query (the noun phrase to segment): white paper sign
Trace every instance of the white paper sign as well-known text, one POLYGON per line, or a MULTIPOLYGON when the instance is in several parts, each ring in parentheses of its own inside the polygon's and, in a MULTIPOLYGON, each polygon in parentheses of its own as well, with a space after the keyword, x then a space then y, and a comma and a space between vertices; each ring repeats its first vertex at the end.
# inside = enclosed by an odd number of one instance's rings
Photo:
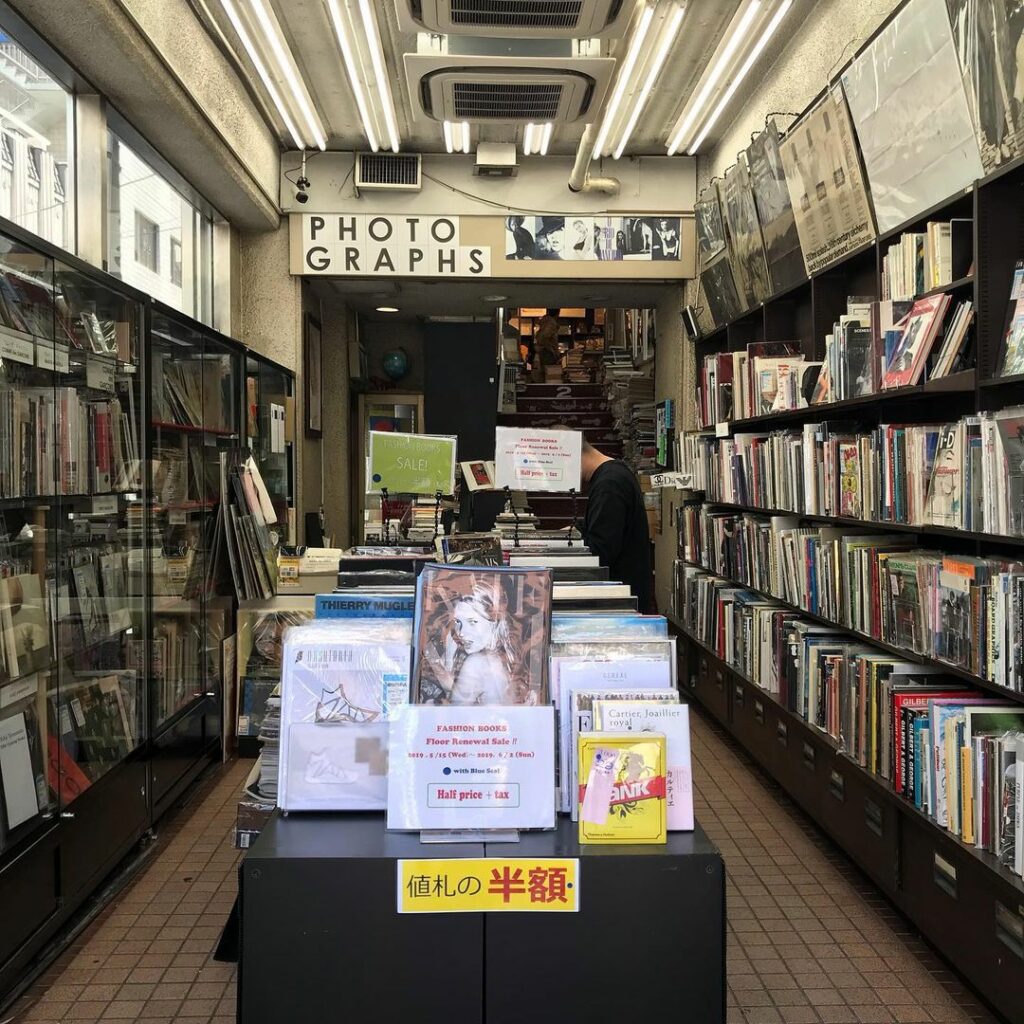
POLYGON ((35 345, 32 337, 0 326, 0 358, 31 366, 35 364, 35 345))
POLYGON ((24 713, 20 713, 0 721, 0 775, 3 779, 4 800, 8 827, 12 829, 36 815, 39 810, 38 800, 24 713))
POLYGON ((401 830, 482 828, 517 829, 554 828, 555 821, 554 764, 554 711, 553 707, 493 706, 471 707, 412 705, 399 709, 390 725, 387 828, 401 830))
POLYGON ((45 339, 36 339, 36 365, 40 368, 63 374, 70 373, 69 347, 65 345, 45 339))
POLYGON ((114 393, 115 389, 115 374, 116 364, 113 358, 91 354, 86 356, 86 383, 89 388, 114 393))
POLYGON ((565 492, 581 488, 581 460, 582 434, 578 431, 540 430, 496 427, 495 483, 498 490, 507 486, 513 490, 565 492))

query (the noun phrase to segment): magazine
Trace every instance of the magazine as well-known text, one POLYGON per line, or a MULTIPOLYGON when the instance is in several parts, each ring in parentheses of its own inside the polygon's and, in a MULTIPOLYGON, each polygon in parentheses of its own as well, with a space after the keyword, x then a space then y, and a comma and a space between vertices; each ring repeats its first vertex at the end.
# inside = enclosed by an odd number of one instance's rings
POLYGON ((552 577, 551 570, 432 565, 425 566, 417 582, 415 626, 416 650, 413 693, 415 703, 504 705, 511 704, 541 705, 548 703, 547 654, 551 625, 552 577))
POLYGON ((941 294, 916 301, 906 319, 903 332, 885 372, 882 386, 886 389, 908 386, 918 382, 950 300, 950 295, 941 294))

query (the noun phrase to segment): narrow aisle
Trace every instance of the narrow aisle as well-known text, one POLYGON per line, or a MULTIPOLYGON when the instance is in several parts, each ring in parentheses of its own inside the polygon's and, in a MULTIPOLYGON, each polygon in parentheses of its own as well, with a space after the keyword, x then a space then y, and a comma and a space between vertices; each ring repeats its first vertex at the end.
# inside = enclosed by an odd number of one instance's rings
POLYGON ((692 720, 697 819, 725 856, 727 871, 729 1024, 870 1024, 979 1021, 991 1024, 996 1022, 861 873, 743 753, 698 709, 692 720))
MULTIPOLYGON (((729 1024, 882 1024, 886 1022, 995 1022, 900 916, 783 794, 697 712, 692 718, 698 819, 723 852, 728 870, 729 1024)), ((236 892, 238 853, 231 842, 238 793, 250 764, 236 761, 209 778, 193 799, 161 832, 162 850, 3 1020, 84 1022, 128 1020, 227 1024, 235 1020, 235 968, 211 958, 236 892)))
POLYGON ((232 844, 238 797, 252 762, 235 761, 208 775, 189 803, 160 828, 160 848, 140 875, 100 914, 22 999, 0 1020, 57 1022, 144 1021, 148 1024, 186 1020, 191 1024, 232 1024, 235 1020, 235 966, 214 961, 213 956, 237 890, 237 865, 242 854, 232 844))

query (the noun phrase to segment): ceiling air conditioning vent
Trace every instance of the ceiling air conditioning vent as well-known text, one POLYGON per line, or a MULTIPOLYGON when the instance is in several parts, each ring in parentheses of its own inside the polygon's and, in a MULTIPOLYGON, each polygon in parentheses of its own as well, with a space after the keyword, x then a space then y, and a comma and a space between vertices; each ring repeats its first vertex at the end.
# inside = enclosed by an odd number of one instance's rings
POLYGON ((420 154, 358 153, 356 157, 355 186, 357 190, 383 190, 420 191, 422 187, 421 176, 421 158, 420 154))
POLYGON ((573 122, 585 116, 591 106, 595 91, 595 81, 591 76, 572 70, 509 66, 497 67, 470 67, 446 67, 424 75, 420 82, 424 113, 437 120, 480 122, 573 122))
POLYGON ((621 0, 404 0, 408 14, 421 30, 445 34, 469 33, 479 35, 514 36, 564 36, 579 38, 596 36, 617 28, 624 32, 626 19, 620 17, 626 4, 621 0))

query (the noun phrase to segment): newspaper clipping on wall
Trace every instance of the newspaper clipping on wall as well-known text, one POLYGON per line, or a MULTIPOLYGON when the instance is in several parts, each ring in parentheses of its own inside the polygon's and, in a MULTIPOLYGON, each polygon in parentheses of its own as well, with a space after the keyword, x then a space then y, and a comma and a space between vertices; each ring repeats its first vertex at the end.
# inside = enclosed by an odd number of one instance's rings
POLYGON ((833 88, 822 101, 789 131, 779 147, 807 273, 818 272, 875 238, 875 226, 857 154, 850 116, 841 92, 833 88))

